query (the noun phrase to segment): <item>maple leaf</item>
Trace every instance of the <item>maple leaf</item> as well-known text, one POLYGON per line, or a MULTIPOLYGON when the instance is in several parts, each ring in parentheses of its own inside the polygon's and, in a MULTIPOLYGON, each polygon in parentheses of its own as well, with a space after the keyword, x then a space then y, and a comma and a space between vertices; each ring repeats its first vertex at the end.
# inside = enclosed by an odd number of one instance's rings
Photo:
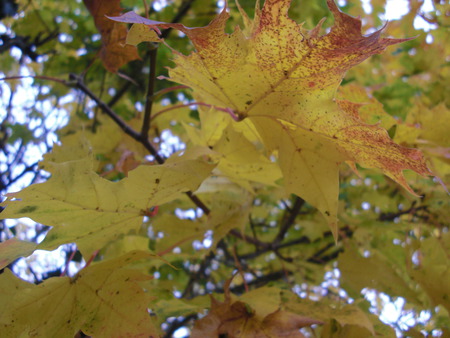
POLYGON ((19 240, 16 238, 12 238, 0 243, 0 269, 2 269, 20 257, 25 256, 31 255, 36 248, 37 244, 25 241, 19 240))
POLYGON ((125 27, 117 24, 107 19, 106 15, 114 16, 120 14, 122 11, 119 0, 83 0, 83 2, 93 17, 96 26, 102 37, 102 47, 99 55, 105 68, 111 72, 116 73, 120 67, 133 60, 139 59, 136 47, 129 45, 125 45, 127 31, 125 27))
POLYGON ((349 247, 343 254, 340 254, 338 263, 342 278, 342 286, 344 284, 349 293, 357 294, 364 288, 369 288, 378 290, 394 296, 402 297, 412 303, 419 303, 417 294, 405 280, 397 270, 399 270, 392 262, 388 260, 375 250, 372 250, 370 257, 364 258, 353 248, 349 247), (382 276, 376 278, 373 276, 382 276))
POLYGON ((185 124, 185 128, 191 140, 194 144, 210 148, 214 151, 219 162, 216 171, 220 175, 225 176, 232 181, 242 186, 252 193, 254 190, 249 182, 258 182, 269 185, 276 185, 276 181, 281 177, 281 173, 277 164, 272 162, 258 151, 257 147, 242 133, 236 130, 233 125, 221 120, 214 122, 210 119, 205 120, 205 116, 212 117, 228 117, 215 114, 200 114, 202 125, 208 126, 199 130, 192 126, 185 124), (210 128, 218 125, 221 126, 217 128, 210 128), (220 127, 225 126, 224 130, 220 127))
POLYGON ((333 97, 346 71, 374 54, 382 52, 387 46, 409 40, 381 38, 382 29, 367 36, 361 35, 361 21, 340 12, 333 0, 327 2, 336 22, 327 35, 319 36, 322 21, 311 31, 306 30, 287 16, 290 0, 267 0, 261 10, 257 4, 253 21, 241 10, 246 26, 244 32, 237 26, 232 34, 225 34, 225 25, 229 16, 224 9, 207 27, 189 28, 179 24, 160 23, 142 18, 131 12, 112 19, 119 21, 146 25, 154 29, 172 27, 180 30, 187 35, 197 50, 188 56, 177 53, 175 58, 176 68, 170 70, 170 80, 192 87, 194 96, 198 101, 229 111, 239 120, 250 118, 269 150, 278 152, 287 190, 298 195, 319 209, 327 219, 335 234, 337 227, 337 205, 339 185, 339 166, 341 162, 358 163, 365 167, 381 169, 385 174, 413 193, 402 173, 406 168, 423 175, 432 175, 425 163, 420 151, 399 146, 392 141, 385 130, 378 126, 366 124, 357 114, 357 105, 344 101, 338 101, 333 97))
POLYGON ((52 176, 47 182, 30 186, 17 193, 10 194, 8 199, 1 205, 8 205, 1 215, 2 218, 12 218, 29 217, 38 222, 54 227, 47 235, 43 242, 39 244, 38 249, 52 250, 64 243, 76 242, 84 257, 90 257, 92 253, 130 230, 139 228, 147 209, 174 200, 183 192, 196 189, 215 166, 200 160, 189 160, 185 161, 183 157, 179 157, 163 165, 141 166, 129 172, 129 176, 118 182, 112 182, 102 178, 93 171, 93 160, 90 156, 77 160, 67 160, 67 155, 58 146, 44 161, 45 169, 51 172, 52 176), (57 159, 61 156, 65 161, 58 163, 57 159))
MULTIPOLYGON (((225 298, 223 302, 217 300, 211 295, 211 307, 208 315, 196 322, 191 336, 194 338, 199 337, 213 337, 224 335, 231 337, 257 337, 261 338, 268 337, 283 337, 302 338, 305 336, 299 332, 299 328, 310 326, 314 324, 323 324, 322 321, 307 317, 298 315, 288 311, 281 310, 278 304, 271 304, 257 308, 252 308, 246 303, 240 300, 233 300, 229 288, 231 280, 228 280, 225 284, 225 298), (267 313, 267 309, 274 312, 267 313)), ((260 296, 258 290, 254 296, 247 294, 246 299, 254 301, 256 295, 260 296)), ((276 296, 270 298, 262 297, 266 300, 273 301, 276 296)))
POLYGON ((440 238, 428 238, 420 242, 416 240, 407 247, 411 253, 415 252, 417 259, 412 266, 406 266, 414 280, 421 286, 428 296, 433 306, 442 305, 448 311, 450 311, 450 302, 449 298, 450 292, 450 259, 448 253, 450 249, 450 234, 446 233, 440 238))
POLYGON ((86 335, 114 337, 136 336, 157 337, 157 331, 152 322, 146 307, 153 297, 149 292, 145 292, 140 283, 151 278, 136 270, 126 266, 137 260, 148 259, 155 256, 143 251, 134 251, 117 258, 92 265, 80 271, 74 278, 64 277, 57 277, 51 278, 38 285, 26 283, 15 277, 8 269, 0 277, 1 290, 5 290, 2 295, 2 300, 8 304, 8 311, 0 312, 0 323, 3 335, 8 337, 29 336, 51 337, 56 336, 72 336, 81 329, 86 335))

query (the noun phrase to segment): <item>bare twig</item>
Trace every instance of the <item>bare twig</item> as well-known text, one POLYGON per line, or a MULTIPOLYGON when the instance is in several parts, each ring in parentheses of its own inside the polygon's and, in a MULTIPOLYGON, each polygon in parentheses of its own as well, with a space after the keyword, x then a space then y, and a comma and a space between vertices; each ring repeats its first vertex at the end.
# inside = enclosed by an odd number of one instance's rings
POLYGON ((73 86, 79 89, 94 101, 102 111, 108 115, 126 134, 130 136, 144 145, 144 146, 151 154, 159 164, 164 164, 164 159, 158 154, 156 150, 147 139, 142 139, 141 135, 132 128, 124 121, 105 103, 96 96, 84 83, 80 77, 75 74, 70 74, 69 77, 73 84, 73 86))
POLYGON ((0 82, 2 80, 6 81, 7 80, 14 80, 28 78, 39 79, 57 82, 67 85, 67 81, 53 77, 45 76, 33 75, 30 75, 26 76, 11 76, 0 78, 0 82))
POLYGON ((232 229, 229 233, 235 237, 239 238, 245 241, 245 242, 253 244, 259 248, 266 249, 266 251, 270 251, 272 246, 271 243, 262 242, 256 238, 252 237, 246 235, 241 233, 240 231, 236 229, 232 229))
POLYGON ((415 215, 417 211, 424 210, 426 213, 427 209, 427 206, 420 206, 416 207, 417 201, 413 201, 410 207, 411 208, 409 208, 405 210, 401 210, 397 212, 393 212, 381 213, 380 214, 378 218, 379 221, 392 221, 396 218, 401 216, 407 214, 415 215))
POLYGON ((289 209, 287 209, 289 214, 285 217, 283 217, 281 226, 279 231, 274 241, 274 243, 278 244, 281 243, 284 238, 285 235, 289 229, 294 223, 296 218, 300 212, 301 209, 305 202, 301 197, 295 196, 295 201, 293 206, 289 209))
POLYGON ((145 107, 144 112, 144 117, 141 132, 141 137, 144 139, 148 138, 149 129, 150 127, 151 115, 154 97, 154 91, 156 75, 156 68, 157 48, 157 44, 150 43, 149 58, 150 68, 148 80, 148 85, 147 90, 145 107))

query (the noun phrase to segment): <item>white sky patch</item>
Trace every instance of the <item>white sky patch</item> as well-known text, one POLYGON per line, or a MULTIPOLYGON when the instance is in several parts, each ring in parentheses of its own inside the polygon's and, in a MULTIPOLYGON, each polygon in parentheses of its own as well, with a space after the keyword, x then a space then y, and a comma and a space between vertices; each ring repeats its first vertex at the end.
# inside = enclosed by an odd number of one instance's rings
POLYGON ((181 150, 185 149, 185 144, 181 142, 181 140, 176 136, 172 134, 170 130, 164 130, 161 134, 161 138, 162 142, 160 145, 160 152, 163 156, 168 157, 173 153, 178 151, 181 150))
POLYGON ((370 5, 370 0, 361 0, 363 9, 366 14, 371 14, 373 9, 371 3, 370 5))
POLYGON ((227 1, 222 0, 218 0, 220 1, 217 1, 217 6, 219 10, 219 12, 222 11, 225 6, 226 2, 227 1))
POLYGON ((161 11, 164 7, 168 6, 168 2, 164 0, 160 0, 158 1, 154 1, 152 4, 153 9, 156 11, 161 11))
POLYGON ((385 11, 384 20, 397 20, 408 13, 409 11, 409 4, 407 0, 387 0, 385 11))
POLYGON ((190 333, 190 330, 186 327, 181 327, 174 332, 173 337, 176 338, 188 337, 190 333))
MULTIPOLYGON (((63 245, 52 251, 36 250, 33 254, 26 258, 19 259, 13 266, 13 271, 16 275, 25 280, 34 283, 34 281, 35 276, 38 280, 42 280, 48 272, 49 272, 61 267, 63 272, 65 268, 67 251, 63 249, 68 245, 63 245), (29 268, 31 266, 34 272, 31 272, 29 268)), ((68 265, 68 270, 65 275, 71 276, 75 275, 85 263, 84 261, 80 263, 72 262, 68 265)))
MULTIPOLYGON (((423 30, 427 32, 433 29, 437 29, 439 27, 435 24, 432 24, 426 21, 421 17, 420 16, 416 16, 414 20, 414 28, 418 30, 423 30)), ((425 14, 435 10, 433 5, 432 0, 425 0, 421 8, 419 13, 421 13, 425 14)))

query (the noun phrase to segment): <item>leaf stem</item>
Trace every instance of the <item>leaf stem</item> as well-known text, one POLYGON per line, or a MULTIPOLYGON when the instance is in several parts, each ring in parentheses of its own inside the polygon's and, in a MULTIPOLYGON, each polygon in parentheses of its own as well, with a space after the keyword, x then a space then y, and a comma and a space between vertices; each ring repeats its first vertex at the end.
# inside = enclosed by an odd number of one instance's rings
POLYGON ((153 115, 152 120, 164 113, 168 111, 180 108, 187 107, 195 105, 204 106, 211 108, 227 113, 236 121, 240 121, 242 119, 237 115, 229 108, 224 108, 201 102, 190 102, 190 103, 174 105, 157 112, 153 115))
POLYGON ((189 89, 190 87, 183 85, 176 85, 178 86, 174 86, 162 89, 155 93, 153 97, 154 99, 160 96, 169 92, 181 89, 189 89))

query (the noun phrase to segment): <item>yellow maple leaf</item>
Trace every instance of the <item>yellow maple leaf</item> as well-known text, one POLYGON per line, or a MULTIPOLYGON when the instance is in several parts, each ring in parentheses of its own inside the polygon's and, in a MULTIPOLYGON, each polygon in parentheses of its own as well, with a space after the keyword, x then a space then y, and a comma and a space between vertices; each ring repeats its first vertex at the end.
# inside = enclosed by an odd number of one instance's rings
POLYGON ((129 176, 118 182, 112 182, 102 178, 93 171, 93 160, 91 155, 82 159, 58 162, 60 148, 55 148, 56 154, 46 156, 45 169, 51 172, 52 176, 47 182, 30 186, 17 193, 9 194, 8 199, 0 205, 6 206, 0 217, 5 218, 14 218, 29 217, 37 222, 54 227, 47 235, 43 242, 39 244, 38 249, 51 250, 62 244, 75 242, 84 257, 90 257, 94 251, 101 249, 106 244, 133 229, 139 229, 148 208, 174 200, 183 192, 196 190, 200 184, 209 174, 215 166, 202 160, 185 160, 181 157, 163 165, 141 166, 129 172, 129 176), (50 163, 49 159, 56 161, 50 163))
POLYGON ((238 27, 230 34, 225 33, 225 26, 229 16, 225 9, 206 27, 188 28, 179 24, 158 23, 138 16, 131 12, 113 19, 117 21, 146 25, 154 29, 171 27, 180 30, 187 35, 196 48, 196 52, 186 56, 176 52, 176 68, 170 70, 170 80, 186 85, 193 89, 194 99, 222 111, 227 111, 238 120, 248 119, 253 123, 269 151, 277 151, 287 190, 298 195, 319 209, 336 236, 339 182, 339 165, 343 162, 358 163, 365 167, 381 169, 385 174, 413 193, 403 175, 403 170, 410 169, 422 175, 431 175, 420 151, 399 146, 392 141, 385 130, 378 126, 366 124, 358 115, 354 105, 334 100, 336 91, 346 71, 373 55, 382 52, 387 46, 408 40, 381 38, 382 29, 367 36, 361 35, 361 21, 340 12, 333 0, 326 0, 336 22, 327 35, 319 35, 322 21, 312 30, 308 31, 288 17, 289 0, 267 0, 261 10, 257 3, 254 20, 250 20, 241 9, 246 26, 243 31, 238 27))
POLYGON ((26 256, 31 255, 36 248, 37 244, 31 242, 19 240, 16 238, 12 238, 0 243, 0 269, 2 269, 22 256, 26 256))
POLYGON ((230 125, 231 120, 228 116, 213 114, 209 114, 209 117, 217 116, 225 118, 215 122, 210 118, 201 118, 203 125, 208 126, 199 130, 192 126, 185 124, 185 128, 190 138, 191 142, 197 145, 210 148, 215 152, 211 155, 218 159, 218 165, 215 171, 217 176, 224 176, 243 187, 252 193, 254 190, 250 182, 257 182, 269 185, 276 185, 276 181, 282 177, 278 164, 272 162, 262 154, 252 142, 250 142, 246 135, 236 130, 235 125, 230 125))
POLYGON ((147 292, 138 284, 151 278, 138 271, 127 266, 134 261, 151 258, 156 256, 142 251, 133 251, 118 258, 94 264, 82 270, 74 278, 64 277, 57 277, 51 278, 38 285, 26 283, 17 278, 7 269, 0 277, 1 289, 5 291, 1 298, 9 305, 0 312, 0 323, 3 337, 35 336, 40 337, 60 337, 73 336, 80 330, 89 335, 107 337, 158 337, 158 331, 155 327, 148 313, 147 306, 154 296, 147 292))

